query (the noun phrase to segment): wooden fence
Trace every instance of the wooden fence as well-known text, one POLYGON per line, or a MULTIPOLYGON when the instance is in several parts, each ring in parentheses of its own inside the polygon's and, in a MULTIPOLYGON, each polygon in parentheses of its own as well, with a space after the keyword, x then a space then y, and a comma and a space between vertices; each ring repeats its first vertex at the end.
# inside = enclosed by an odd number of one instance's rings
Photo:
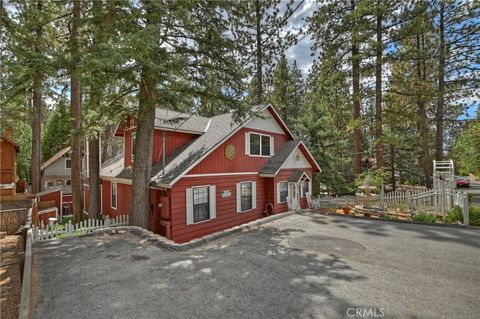
POLYGON ((99 229, 108 227, 127 226, 129 225, 129 215, 121 215, 111 218, 107 216, 105 219, 90 219, 84 220, 79 223, 73 224, 69 221, 68 223, 64 224, 53 223, 39 228, 34 226, 33 231, 34 239, 39 241, 57 238, 63 238, 88 234, 92 233, 99 229))

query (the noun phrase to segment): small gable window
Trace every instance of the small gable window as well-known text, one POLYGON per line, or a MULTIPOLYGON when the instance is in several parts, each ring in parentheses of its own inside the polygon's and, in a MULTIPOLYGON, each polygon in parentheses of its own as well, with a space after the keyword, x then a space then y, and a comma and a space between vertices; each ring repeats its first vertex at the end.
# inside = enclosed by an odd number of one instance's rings
POLYGON ((66 169, 70 169, 71 167, 71 159, 70 157, 66 157, 65 160, 65 167, 66 169))
POLYGON ((267 135, 257 133, 247 132, 246 135, 246 152, 248 155, 259 156, 269 156, 273 155, 273 136, 267 135))

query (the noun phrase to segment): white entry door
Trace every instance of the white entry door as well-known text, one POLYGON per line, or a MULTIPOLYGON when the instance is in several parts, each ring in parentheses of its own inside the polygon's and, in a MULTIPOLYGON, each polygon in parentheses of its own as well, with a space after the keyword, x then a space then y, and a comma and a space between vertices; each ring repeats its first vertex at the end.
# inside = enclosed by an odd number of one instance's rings
POLYGON ((291 209, 299 209, 300 207, 298 189, 298 183, 289 183, 288 195, 290 200, 291 200, 291 209))

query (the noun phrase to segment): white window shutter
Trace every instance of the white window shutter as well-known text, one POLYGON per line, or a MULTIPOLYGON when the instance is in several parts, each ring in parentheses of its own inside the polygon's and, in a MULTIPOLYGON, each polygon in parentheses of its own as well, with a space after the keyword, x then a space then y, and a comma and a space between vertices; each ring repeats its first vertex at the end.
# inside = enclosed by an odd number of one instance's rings
POLYGON ((215 219, 216 217, 216 186, 213 185, 209 187, 209 193, 210 199, 209 197, 210 207, 210 219, 215 219))
POLYGON ((246 133, 245 134, 245 151, 246 155, 250 155, 250 133, 248 132, 246 133))
POLYGON ((273 156, 274 154, 274 136, 270 136, 270 156, 273 156))
POLYGON ((186 191, 186 224, 188 225, 193 224, 193 189, 191 188, 187 188, 186 191))
POLYGON ((236 185, 236 203, 237 208, 236 211, 237 213, 241 212, 241 185, 242 184, 238 183, 236 185))
POLYGON ((280 183, 277 183, 277 203, 278 203, 282 202, 280 200, 280 183))
POLYGON ((256 195, 257 194, 256 189, 256 182, 252 182, 252 209, 256 209, 257 204, 256 195))

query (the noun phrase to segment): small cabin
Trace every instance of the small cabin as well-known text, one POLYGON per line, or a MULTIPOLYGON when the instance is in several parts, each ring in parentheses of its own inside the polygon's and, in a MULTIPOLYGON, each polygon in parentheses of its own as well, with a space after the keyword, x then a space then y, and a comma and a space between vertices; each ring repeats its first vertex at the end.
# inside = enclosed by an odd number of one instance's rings
POLYGON ((14 142, 13 137, 13 129, 7 129, 1 133, 0 143, 0 195, 10 196, 14 196, 16 192, 16 184, 17 180, 16 167, 16 159, 17 153, 21 150, 18 144, 14 142))

